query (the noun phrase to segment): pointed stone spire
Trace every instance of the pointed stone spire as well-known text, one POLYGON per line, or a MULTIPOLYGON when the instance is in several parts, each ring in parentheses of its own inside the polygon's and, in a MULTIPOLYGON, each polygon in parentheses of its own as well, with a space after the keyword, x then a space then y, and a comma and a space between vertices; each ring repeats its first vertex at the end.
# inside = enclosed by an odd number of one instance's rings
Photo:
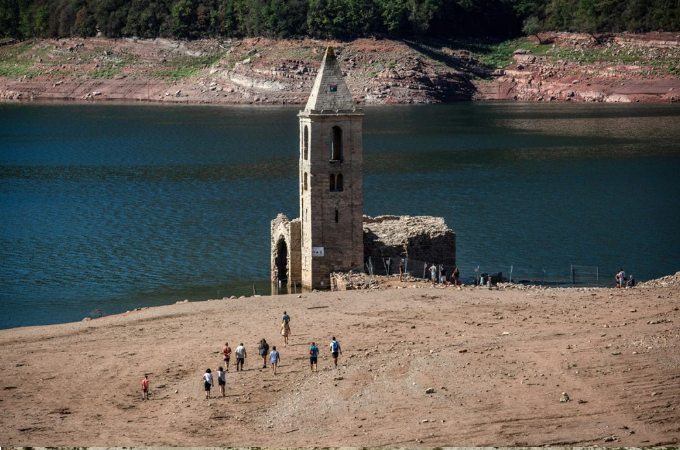
POLYGON ((347 111, 353 109, 353 103, 351 95, 343 77, 342 72, 338 64, 333 48, 329 46, 327 49, 317 76, 310 96, 305 108, 305 112, 318 111, 347 111))

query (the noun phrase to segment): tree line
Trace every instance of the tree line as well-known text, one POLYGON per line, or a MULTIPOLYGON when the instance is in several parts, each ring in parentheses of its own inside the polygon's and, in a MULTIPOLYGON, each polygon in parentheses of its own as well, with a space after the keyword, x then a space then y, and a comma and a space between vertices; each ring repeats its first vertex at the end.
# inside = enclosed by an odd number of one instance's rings
POLYGON ((655 30, 666 31, 680 31, 680 0, 0 0, 0 37, 26 38, 40 37, 94 36, 100 34, 107 37, 137 36, 143 38, 167 37, 184 38, 264 36, 286 38, 300 36, 346 39, 374 35, 385 35, 396 38, 404 36, 516 36, 520 34, 535 34, 545 31, 568 31, 593 33, 626 31, 639 32, 655 30))

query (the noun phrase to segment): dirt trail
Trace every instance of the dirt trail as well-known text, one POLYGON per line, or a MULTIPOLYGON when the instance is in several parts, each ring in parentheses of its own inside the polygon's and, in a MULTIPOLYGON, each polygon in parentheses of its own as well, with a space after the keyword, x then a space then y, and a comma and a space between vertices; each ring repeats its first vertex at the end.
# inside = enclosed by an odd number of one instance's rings
POLYGON ((495 446, 646 446, 677 445, 680 435, 680 274, 667 283, 632 289, 537 289, 435 288, 392 280, 382 290, 331 292, 186 303, 148 309, 77 323, 0 331, 3 363, 0 367, 0 441, 3 445, 170 446, 433 446, 448 445, 495 446), (220 350, 226 340, 234 348, 242 341, 249 352, 244 373, 227 373, 227 398, 204 399, 201 378, 207 366, 214 371, 221 363, 220 350), (262 368, 256 345, 263 336, 280 350, 282 360, 277 376, 262 368), (285 348, 278 333, 282 310, 291 314, 292 341, 285 348), (331 337, 336 335, 343 348, 339 369, 333 370, 328 347, 331 337), (321 350, 318 373, 310 373, 307 348, 313 340, 321 350), (142 402, 139 391, 144 373, 150 374, 151 400, 142 402), (564 391, 570 400, 560 401, 564 391))
POLYGON ((591 35, 559 33, 542 36, 543 44, 525 38, 497 48, 475 41, 431 41, 420 43, 382 39, 359 39, 348 43, 308 39, 292 40, 253 39, 184 41, 92 38, 88 39, 37 40, 0 46, 0 100, 9 101, 142 101, 165 103, 217 104, 304 104, 307 99, 327 44, 334 46, 356 104, 389 104, 434 103, 467 100, 610 101, 674 102, 680 100, 680 36, 669 33, 600 36, 596 41, 591 35))

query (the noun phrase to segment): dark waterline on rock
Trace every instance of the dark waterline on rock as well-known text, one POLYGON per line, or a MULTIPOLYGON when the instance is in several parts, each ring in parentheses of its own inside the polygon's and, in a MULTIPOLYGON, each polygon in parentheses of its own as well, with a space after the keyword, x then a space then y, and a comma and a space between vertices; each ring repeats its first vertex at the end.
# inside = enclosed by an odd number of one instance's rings
MULTIPOLYGON (((0 259, 0 328, 81 320, 96 308, 110 315, 138 307, 253 293, 269 294, 269 223, 280 211, 292 218, 298 216, 298 107, 221 107, 128 105, 49 105, 1 104, 0 109, 0 259)), ((567 273, 571 264, 598 266, 603 277, 612 278, 619 265, 642 280, 680 271, 680 245, 676 236, 680 220, 680 108, 676 105, 595 105, 491 103, 463 103, 437 106, 366 108, 364 143, 364 211, 366 215, 399 214, 442 216, 458 236, 458 262, 464 275, 479 265, 482 271, 543 270, 567 273)))

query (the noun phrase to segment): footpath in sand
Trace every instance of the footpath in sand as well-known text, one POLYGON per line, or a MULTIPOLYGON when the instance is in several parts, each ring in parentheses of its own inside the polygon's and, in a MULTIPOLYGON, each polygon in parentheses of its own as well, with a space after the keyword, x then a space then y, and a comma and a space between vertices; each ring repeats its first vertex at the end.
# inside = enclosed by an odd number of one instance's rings
POLYGON ((379 290, 331 292, 184 303, 148 309, 77 323, 0 331, 0 444, 16 446, 147 446, 442 446, 543 446, 651 446, 678 445, 680 435, 680 274, 636 289, 537 289, 435 288, 392 280, 379 290), (204 399, 201 377, 208 366, 215 372, 221 361, 220 351, 226 340, 234 348, 242 341, 248 350, 244 373, 228 372, 226 398, 204 399), (276 376, 262 366, 256 343, 263 337, 280 350, 282 361, 276 376), (278 333, 282 311, 291 314, 292 337, 285 348, 278 333), (344 350, 338 370, 333 370, 328 345, 334 335, 344 350), (313 340, 321 350, 318 373, 309 373, 308 346, 313 340), (150 375, 150 401, 142 401, 140 390, 144 372, 150 375))

